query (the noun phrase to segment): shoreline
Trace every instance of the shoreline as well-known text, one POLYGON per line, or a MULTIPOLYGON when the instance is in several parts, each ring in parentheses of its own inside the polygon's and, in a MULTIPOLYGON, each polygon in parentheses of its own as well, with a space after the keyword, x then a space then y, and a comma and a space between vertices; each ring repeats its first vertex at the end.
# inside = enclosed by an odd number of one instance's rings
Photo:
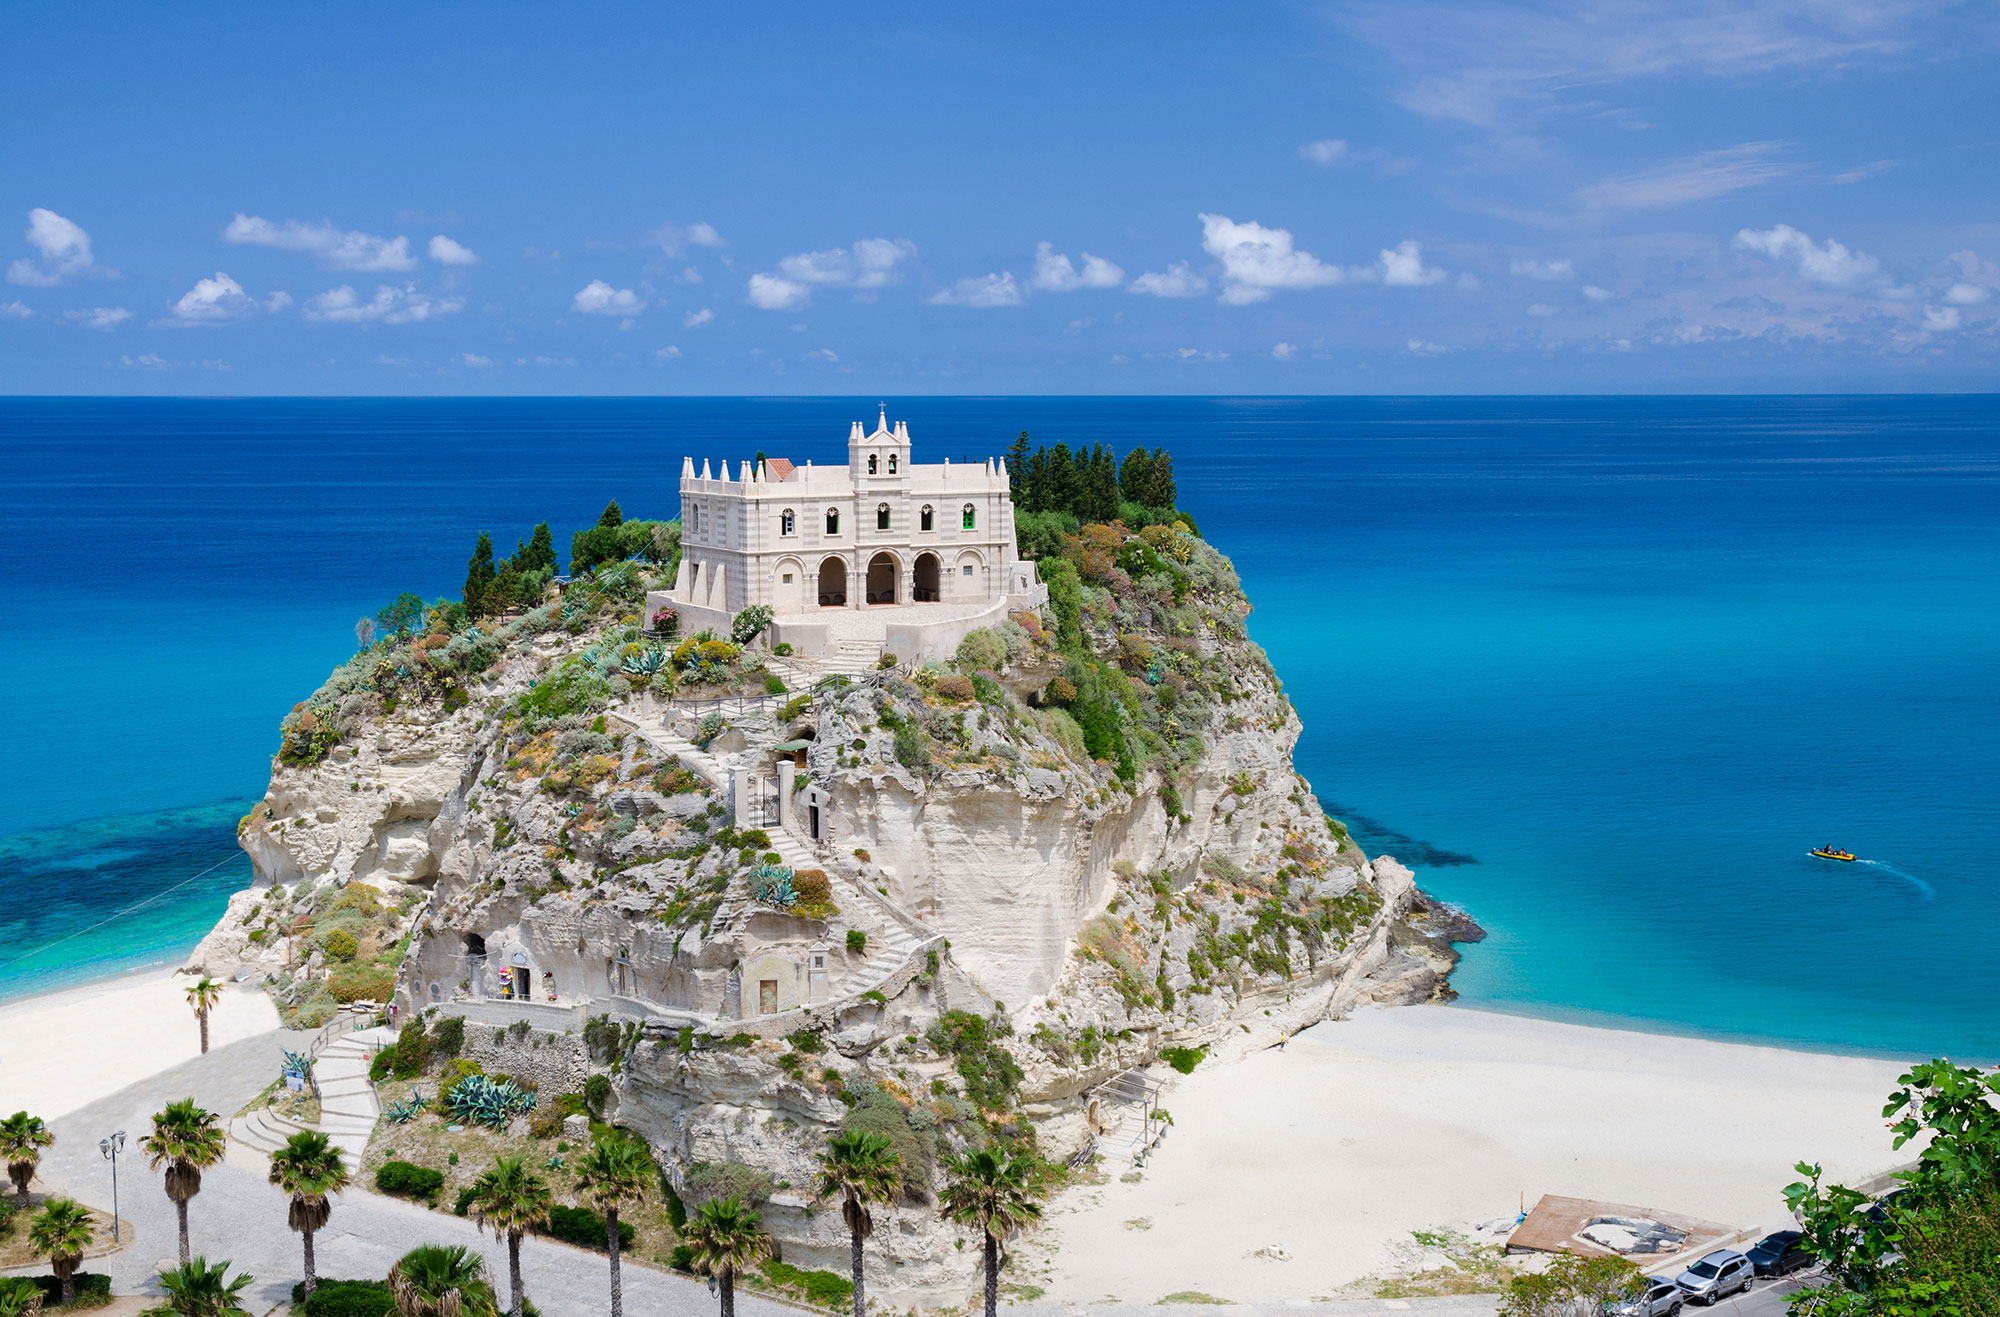
MULTIPOLYGON (((45 1119, 60 1117, 199 1054, 199 1025, 184 996, 191 979, 176 972, 177 964, 147 967, 0 1002, 0 1115, 23 1108, 45 1119)), ((211 1049, 280 1030, 276 1007, 259 988, 229 983, 210 1018, 211 1049)))
POLYGON ((1908 1161, 1881 1126, 1880 1105, 1907 1063, 1541 1020, 1453 1004, 1365 1008, 1293 1035, 1288 1045, 1173 1080, 1161 1100, 1176 1122, 1135 1179, 1121 1162, 1104 1182, 1070 1189, 1050 1204, 1021 1279, 1044 1289, 1047 1304, 1145 1304, 1174 1292, 1199 1291, 1233 1303, 1274 1303, 1352 1296, 1363 1278, 1389 1275, 1416 1230, 1471 1231, 1555 1194, 1676 1212, 1742 1229, 1775 1230, 1792 1224, 1781 1194, 1799 1160, 1823 1162, 1829 1179, 1854 1184, 1908 1161))

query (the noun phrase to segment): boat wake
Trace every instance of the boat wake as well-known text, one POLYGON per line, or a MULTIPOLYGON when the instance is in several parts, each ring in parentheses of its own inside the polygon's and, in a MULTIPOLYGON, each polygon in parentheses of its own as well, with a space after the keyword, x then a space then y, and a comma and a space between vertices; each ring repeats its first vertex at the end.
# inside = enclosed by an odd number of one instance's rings
POLYGON ((1935 892, 1931 885, 1919 878, 1884 862, 1873 860, 1858 860, 1857 863, 1874 867, 1903 880, 1918 890, 1926 901, 1934 900, 1935 892))

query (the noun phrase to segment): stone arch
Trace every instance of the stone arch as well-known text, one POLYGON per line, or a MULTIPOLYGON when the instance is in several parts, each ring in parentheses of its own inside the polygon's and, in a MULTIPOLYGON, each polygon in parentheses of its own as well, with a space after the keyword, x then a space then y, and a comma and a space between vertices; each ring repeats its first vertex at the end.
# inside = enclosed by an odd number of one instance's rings
POLYGON ((955 558, 952 589, 956 596, 962 598, 970 597, 984 593, 984 562, 982 554, 975 550, 961 551, 955 558))
POLYGON ((870 559, 867 570, 865 601, 871 604, 895 604, 899 602, 899 582, 901 564, 895 554, 885 550, 877 553, 870 559))
POLYGON ((808 577, 802 562, 797 558, 788 556, 778 560, 772 570, 769 597, 777 614, 788 615, 804 612, 808 586, 808 577))
POLYGON ((919 602, 938 602, 941 598, 941 563, 936 553, 927 551, 918 555, 914 563, 913 600, 919 602))
POLYGON ((829 555, 821 561, 817 575, 817 599, 820 607, 841 607, 847 604, 847 580, 848 574, 846 561, 838 555, 829 555))

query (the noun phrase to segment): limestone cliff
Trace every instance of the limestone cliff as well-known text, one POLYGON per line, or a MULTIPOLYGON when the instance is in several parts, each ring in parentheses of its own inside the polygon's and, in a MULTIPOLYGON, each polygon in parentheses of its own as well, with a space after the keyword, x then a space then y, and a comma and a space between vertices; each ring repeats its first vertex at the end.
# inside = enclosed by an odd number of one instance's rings
POLYGON ((1047 569, 1050 605, 970 637, 948 661, 828 676, 784 657, 715 640, 657 640, 631 612, 653 581, 627 563, 525 616, 453 631, 448 620, 351 663, 288 720, 269 794, 240 831, 259 878, 195 955, 208 969, 259 971, 292 1004, 327 1003, 336 965, 318 921, 265 888, 332 892, 359 883, 394 894, 376 952, 396 961, 399 1006, 589 1040, 588 1056, 615 1077, 608 1118, 646 1138, 683 1198, 740 1188, 758 1198, 789 1262, 843 1268, 848 1248, 839 1217, 799 1197, 828 1134, 846 1125, 884 1133, 905 1157, 905 1202, 882 1213, 870 1254, 879 1292, 897 1303, 956 1297, 975 1259, 930 1205, 945 1156, 993 1138, 1035 1149, 1051 1166, 1151 1137, 1104 1081, 1168 1054, 1179 1064, 1238 1053, 1363 1000, 1428 999, 1448 992, 1450 931, 1393 858, 1366 859, 1291 766, 1301 724, 1243 623, 1249 608, 1225 559, 1182 527, 1088 526, 1047 569), (771 812, 765 785, 775 778, 793 789, 771 812))

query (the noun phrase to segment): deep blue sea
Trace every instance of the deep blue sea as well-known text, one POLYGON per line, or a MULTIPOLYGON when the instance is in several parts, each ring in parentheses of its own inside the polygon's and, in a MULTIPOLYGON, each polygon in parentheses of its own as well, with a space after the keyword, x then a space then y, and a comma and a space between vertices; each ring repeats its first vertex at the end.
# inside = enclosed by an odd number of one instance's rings
MULTIPOLYGON (((1817 1046, 2000 1059, 2000 960, 1985 947, 2000 901, 2000 397, 1453 399, 966 398, 890 400, 926 460, 995 455, 1024 427, 1040 442, 1166 445, 1175 453, 1183 504, 1237 564, 1257 609, 1250 621, 1306 720, 1299 767, 1372 851, 1393 851, 1492 930, 1457 977, 1468 1001, 1521 1012, 1817 1046), (1837 866, 1805 854, 1830 840, 1872 862, 1837 866)), ((874 416, 870 398, 567 400, 0 400, 0 571, 6 583, 0 773, 0 997, 182 954, 249 873, 233 845, 233 822, 263 791, 278 719, 353 648, 352 623, 403 589, 455 594, 478 529, 504 549, 546 517, 562 545, 615 495, 631 516, 672 512, 680 455, 841 460, 849 421, 874 416)))

